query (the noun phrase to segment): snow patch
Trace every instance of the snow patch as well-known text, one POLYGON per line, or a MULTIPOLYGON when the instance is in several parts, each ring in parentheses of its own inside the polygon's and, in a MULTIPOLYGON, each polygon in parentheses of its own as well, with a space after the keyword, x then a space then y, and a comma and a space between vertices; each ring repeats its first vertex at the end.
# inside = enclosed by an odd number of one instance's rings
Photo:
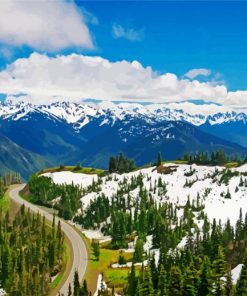
POLYGON ((98 176, 96 174, 92 175, 79 173, 75 173, 68 171, 60 171, 62 172, 46 173, 45 173, 40 176, 45 176, 51 178, 55 184, 61 185, 64 184, 72 184, 81 186, 83 188, 87 187, 92 184, 93 180, 97 181, 98 180, 98 176))
POLYGON ((232 281, 234 285, 236 284, 240 276, 243 265, 244 264, 240 264, 238 265, 233 269, 231 271, 232 281))

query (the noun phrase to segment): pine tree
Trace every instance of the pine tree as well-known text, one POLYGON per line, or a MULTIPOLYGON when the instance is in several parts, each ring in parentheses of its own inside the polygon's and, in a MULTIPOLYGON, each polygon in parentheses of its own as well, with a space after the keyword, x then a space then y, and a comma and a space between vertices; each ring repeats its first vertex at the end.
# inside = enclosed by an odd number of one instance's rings
POLYGON ((157 156, 157 158, 156 165, 159 166, 162 164, 162 159, 161 152, 159 152, 157 156))
POLYGON ((146 269, 145 267, 143 281, 141 289, 141 295, 144 296, 153 296, 154 294, 153 284, 152 279, 151 272, 149 267, 147 267, 146 269))
MULTIPOLYGON (((50 277, 54 271, 59 272, 63 263, 62 258, 57 258, 56 253, 56 247, 58 243, 57 238, 53 236, 53 231, 47 230, 48 226, 45 224, 45 220, 38 214, 31 214, 30 211, 26 211, 25 207, 21 206, 20 210, 16 215, 13 220, 6 216, 3 224, 2 222, 3 216, 0 220, 0 234, 1 239, 0 248, 0 276, 4 290, 10 295, 26 296, 37 295, 44 296, 49 294, 50 282, 50 277)), ((63 248, 63 242, 61 242, 61 248, 63 248)), ((54 231, 56 231, 55 224, 54 226, 54 231)))
POLYGON ((134 262, 142 262, 143 260, 143 253, 144 251, 143 247, 143 243, 142 239, 138 238, 136 242, 134 254, 133 258, 134 260, 134 262))
POLYGON ((116 171, 117 170, 116 161, 115 157, 110 157, 109 162, 109 172, 112 173, 116 171))
POLYGON ((203 263, 201 272, 200 276, 199 281, 198 295, 205 296, 209 294, 210 290, 210 261, 208 257, 206 255, 203 259, 203 263))
POLYGON ((68 296, 72 296, 72 293, 71 284, 69 284, 68 295, 68 296))
POLYGON ((225 288, 226 296, 232 296, 233 294, 233 288, 232 277, 231 272, 232 271, 228 270, 226 278, 225 288))
POLYGON ((183 284, 183 296, 195 296, 197 295, 198 281, 197 274, 196 270, 195 270, 193 265, 191 265, 187 267, 185 272, 183 284))
POLYGON ((158 281, 158 295, 161 296, 167 296, 168 294, 167 286, 168 284, 167 278, 167 274, 164 268, 163 264, 161 264, 159 272, 158 281))
POLYGON ((211 290, 211 294, 217 296, 225 296, 225 282, 224 278, 226 275, 226 263, 223 250, 221 246, 218 247, 218 252, 214 261, 213 260, 212 268, 212 272, 211 279, 212 277, 211 290))
POLYGON ((168 288, 168 296, 182 296, 182 279, 181 270, 178 268, 180 267, 172 266, 170 273, 170 278, 168 288))
POLYGON ((80 296, 80 289, 79 276, 77 271, 75 271, 74 275, 74 279, 73 283, 74 287, 73 292, 73 296, 80 296))
POLYGON ((242 296, 247 295, 247 256, 246 254, 243 263, 243 265, 241 270, 240 277, 237 283, 236 288, 235 295, 238 296, 242 296))
POLYGON ((100 253, 100 246, 98 241, 93 241, 92 244, 93 252, 95 257, 97 261, 99 261, 100 253))
POLYGON ((128 278, 128 282, 127 295, 130 296, 135 296, 136 294, 137 283, 135 271, 135 267, 133 263, 132 264, 131 271, 129 276, 128 278))

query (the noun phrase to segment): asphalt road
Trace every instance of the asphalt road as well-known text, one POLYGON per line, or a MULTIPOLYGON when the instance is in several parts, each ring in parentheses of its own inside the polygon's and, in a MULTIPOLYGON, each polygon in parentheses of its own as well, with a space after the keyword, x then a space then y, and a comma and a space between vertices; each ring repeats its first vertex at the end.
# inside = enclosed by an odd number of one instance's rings
MULTIPOLYGON (((61 294, 67 295, 68 290, 70 282, 73 288, 74 271, 78 269, 79 279, 82 280, 85 274, 88 260, 88 256, 86 247, 84 242, 80 235, 68 224, 62 220, 60 220, 62 229, 70 241, 72 246, 73 256, 73 263, 69 275, 63 285, 60 289, 61 294)), ((40 207, 28 202, 20 197, 19 191, 23 189, 25 185, 21 184, 14 188, 9 191, 10 198, 21 205, 24 204, 28 208, 34 212, 39 213, 43 216, 44 215, 46 219, 52 222, 53 220, 53 215, 44 207, 40 207)), ((59 218, 56 218, 56 223, 58 223, 59 218)))

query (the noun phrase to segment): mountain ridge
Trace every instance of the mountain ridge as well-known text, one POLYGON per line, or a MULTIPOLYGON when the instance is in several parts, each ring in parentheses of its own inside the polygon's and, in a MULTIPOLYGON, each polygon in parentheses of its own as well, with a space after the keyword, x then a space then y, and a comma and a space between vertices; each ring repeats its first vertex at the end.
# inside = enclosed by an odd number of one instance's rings
POLYGON ((163 120, 185 121, 195 125, 199 126, 208 122, 213 125, 231 121, 242 121, 247 124, 247 115, 244 111, 238 112, 232 108, 212 104, 196 105, 190 102, 178 103, 156 104, 143 105, 135 103, 120 103, 102 102, 98 104, 66 102, 57 102, 46 105, 37 105, 25 102, 16 102, 9 101, 0 103, 0 117, 2 118, 16 120, 22 119, 30 113, 39 112, 46 114, 50 116, 64 120, 68 123, 74 125, 74 129, 80 129, 92 118, 103 116, 108 117, 110 116, 114 119, 124 119, 126 115, 146 117, 150 119, 163 120), (82 122, 82 118, 87 121, 82 122))
POLYGON ((231 155, 238 155, 245 157, 247 153, 247 138, 245 134, 247 119, 247 114, 222 106, 214 105, 214 112, 210 111, 212 104, 197 106, 191 103, 154 105, 144 106, 140 104, 122 103, 118 104, 103 102, 97 105, 66 102, 59 102, 48 105, 36 105, 25 102, 1 102, 0 107, 0 133, 24 149, 39 155, 52 165, 68 165, 80 162, 88 166, 107 168, 109 156, 122 152, 136 161, 138 165, 152 162, 159 151, 169 160, 181 157, 185 153, 195 153, 199 151, 206 151, 210 152, 220 149, 231 155))

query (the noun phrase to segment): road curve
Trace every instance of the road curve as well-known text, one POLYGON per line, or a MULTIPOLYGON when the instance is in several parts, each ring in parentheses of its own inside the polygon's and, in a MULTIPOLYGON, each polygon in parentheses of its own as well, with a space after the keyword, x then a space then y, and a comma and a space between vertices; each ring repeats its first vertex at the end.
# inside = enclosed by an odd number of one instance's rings
MULTIPOLYGON (((60 220, 62 229, 65 234, 70 241, 72 246, 73 256, 73 260, 72 267, 70 271, 69 275, 63 285, 60 289, 61 294, 67 295, 68 291, 69 283, 73 284, 74 275, 74 271, 78 269, 79 279, 81 280, 85 277, 86 269, 88 260, 88 256, 86 247, 84 242, 80 235, 68 224, 62 220, 60 220)), ((29 202, 28 202, 20 197, 19 192, 24 188, 25 184, 21 184, 9 190, 9 194, 10 198, 21 205, 24 204, 28 208, 37 214, 38 212, 48 220, 52 222, 53 220, 53 215, 47 212, 47 211, 44 207, 40 207, 29 202)), ((58 223, 58 219, 56 219, 56 223, 58 223)))

